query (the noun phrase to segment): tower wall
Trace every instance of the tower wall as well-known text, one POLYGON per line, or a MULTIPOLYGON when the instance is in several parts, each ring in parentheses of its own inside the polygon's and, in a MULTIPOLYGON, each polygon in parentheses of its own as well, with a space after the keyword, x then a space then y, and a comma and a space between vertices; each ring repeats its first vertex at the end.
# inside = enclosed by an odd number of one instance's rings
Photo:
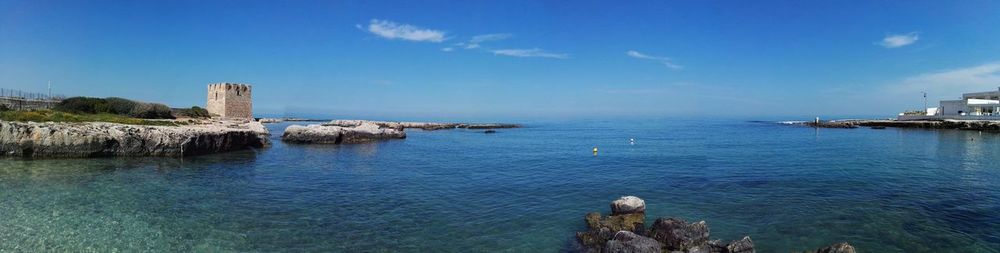
POLYGON ((206 109, 214 117, 241 119, 253 119, 252 108, 252 90, 250 85, 231 83, 216 83, 208 85, 208 93, 206 109))

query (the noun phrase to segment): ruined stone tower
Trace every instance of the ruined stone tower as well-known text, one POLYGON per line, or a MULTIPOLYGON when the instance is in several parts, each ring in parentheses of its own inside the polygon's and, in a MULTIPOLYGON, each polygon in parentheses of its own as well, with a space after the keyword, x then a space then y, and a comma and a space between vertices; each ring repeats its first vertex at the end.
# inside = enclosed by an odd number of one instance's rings
POLYGON ((215 83, 208 85, 208 89, 207 110, 212 117, 217 117, 233 119, 253 119, 252 111, 251 86, 246 84, 228 83, 215 83))

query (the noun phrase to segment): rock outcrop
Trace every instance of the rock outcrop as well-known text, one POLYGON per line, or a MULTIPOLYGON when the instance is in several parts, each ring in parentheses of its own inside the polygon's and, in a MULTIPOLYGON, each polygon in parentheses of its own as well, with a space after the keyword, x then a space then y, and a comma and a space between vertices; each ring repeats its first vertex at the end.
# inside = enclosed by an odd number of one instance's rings
POLYGON ((633 196, 623 196, 616 200, 611 203, 612 215, 626 214, 637 213, 644 213, 645 209, 645 204, 643 200, 637 197, 633 196))
POLYGON ((252 148, 261 148, 269 145, 269 132, 261 123, 249 121, 213 121, 182 126, 150 126, 95 122, 80 123, 26 122, 0 121, 0 155, 7 156, 34 157, 57 157, 61 158, 78 157, 147 156, 167 156, 174 157, 200 155, 252 148))
POLYGON ((603 248, 603 252, 610 253, 657 253, 662 252, 663 247, 661 243, 654 239, 636 234, 628 231, 619 231, 612 236, 611 240, 607 241, 603 248))
POLYGON ((504 124, 494 123, 482 124, 460 123, 444 123, 422 122, 402 122, 380 121, 356 120, 333 120, 325 125, 345 127, 354 127, 366 123, 371 123, 386 128, 390 128, 399 130, 410 129, 419 129, 431 131, 436 130, 461 128, 468 129, 488 129, 511 128, 519 128, 521 125, 513 124, 504 124))
POLYGON ((663 243, 666 249, 672 251, 685 251, 696 252, 700 249, 708 248, 709 236, 709 229, 705 221, 690 223, 682 219, 672 218, 660 218, 655 221, 651 227, 649 236, 663 243))
MULTIPOLYGON (((576 232, 578 250, 586 252, 614 252, 618 253, 629 252, 640 252, 645 253, 660 252, 683 253, 755 253, 754 244, 749 236, 745 236, 741 239, 725 243, 720 240, 711 240, 709 227, 705 221, 691 223, 679 218, 665 217, 657 219, 648 230, 644 226, 645 214, 645 202, 640 198, 633 196, 624 196, 610 203, 612 214, 608 216, 602 216, 600 212, 589 212, 585 217, 588 230, 583 232, 576 232)), ((854 253, 854 248, 846 243, 839 243, 807 253, 854 253)))
POLYGON ((972 130, 991 131, 1000 131, 1000 121, 992 120, 956 120, 947 119, 943 120, 845 120, 812 122, 802 122, 798 124, 807 126, 825 128, 857 128, 860 126, 865 126, 879 129, 887 127, 906 128, 950 129, 972 130))
POLYGON ((292 125, 286 128, 281 140, 291 143, 312 144, 344 144, 361 143, 391 139, 403 139, 407 137, 404 131, 397 129, 384 127, 368 122, 362 122, 357 125, 350 126, 312 125, 305 126, 297 125, 292 125))
POLYGON ((835 244, 831 245, 809 252, 810 253, 855 253, 854 247, 849 244, 845 242, 835 244))

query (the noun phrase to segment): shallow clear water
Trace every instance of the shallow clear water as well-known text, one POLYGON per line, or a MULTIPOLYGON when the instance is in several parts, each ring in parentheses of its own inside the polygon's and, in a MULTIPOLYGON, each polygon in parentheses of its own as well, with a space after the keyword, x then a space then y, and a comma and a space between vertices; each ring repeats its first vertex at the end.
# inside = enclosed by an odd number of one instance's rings
POLYGON ((286 145, 277 140, 286 124, 271 125, 274 145, 266 149, 178 159, 162 158, 24 160, 0 159, 0 251, 294 251, 389 252, 562 251, 570 248, 574 232, 584 229, 583 214, 592 211, 608 212, 608 202, 626 193, 646 199, 648 222, 662 215, 708 221, 713 238, 731 240, 750 234, 761 253, 810 249, 845 240, 864 252, 997 252, 1000 247, 1000 135, 973 131, 900 129, 819 129, 730 120, 611 120, 607 121, 538 122, 488 135, 469 130, 409 131, 409 139, 358 145, 286 145), (596 144, 601 150, 596 158, 590 151, 596 144), (627 138, 636 138, 636 144, 628 145, 627 138))

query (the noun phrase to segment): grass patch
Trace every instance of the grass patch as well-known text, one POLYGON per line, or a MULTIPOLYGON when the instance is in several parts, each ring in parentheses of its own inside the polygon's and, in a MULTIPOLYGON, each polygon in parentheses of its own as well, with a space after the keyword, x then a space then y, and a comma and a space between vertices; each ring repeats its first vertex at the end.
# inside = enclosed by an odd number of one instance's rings
POLYGON ((164 121, 148 120, 107 113, 89 114, 80 114, 47 110, 39 110, 35 111, 0 111, 0 120, 11 121, 49 122, 104 122, 125 124, 138 125, 175 126, 180 125, 176 122, 172 121, 164 121))

